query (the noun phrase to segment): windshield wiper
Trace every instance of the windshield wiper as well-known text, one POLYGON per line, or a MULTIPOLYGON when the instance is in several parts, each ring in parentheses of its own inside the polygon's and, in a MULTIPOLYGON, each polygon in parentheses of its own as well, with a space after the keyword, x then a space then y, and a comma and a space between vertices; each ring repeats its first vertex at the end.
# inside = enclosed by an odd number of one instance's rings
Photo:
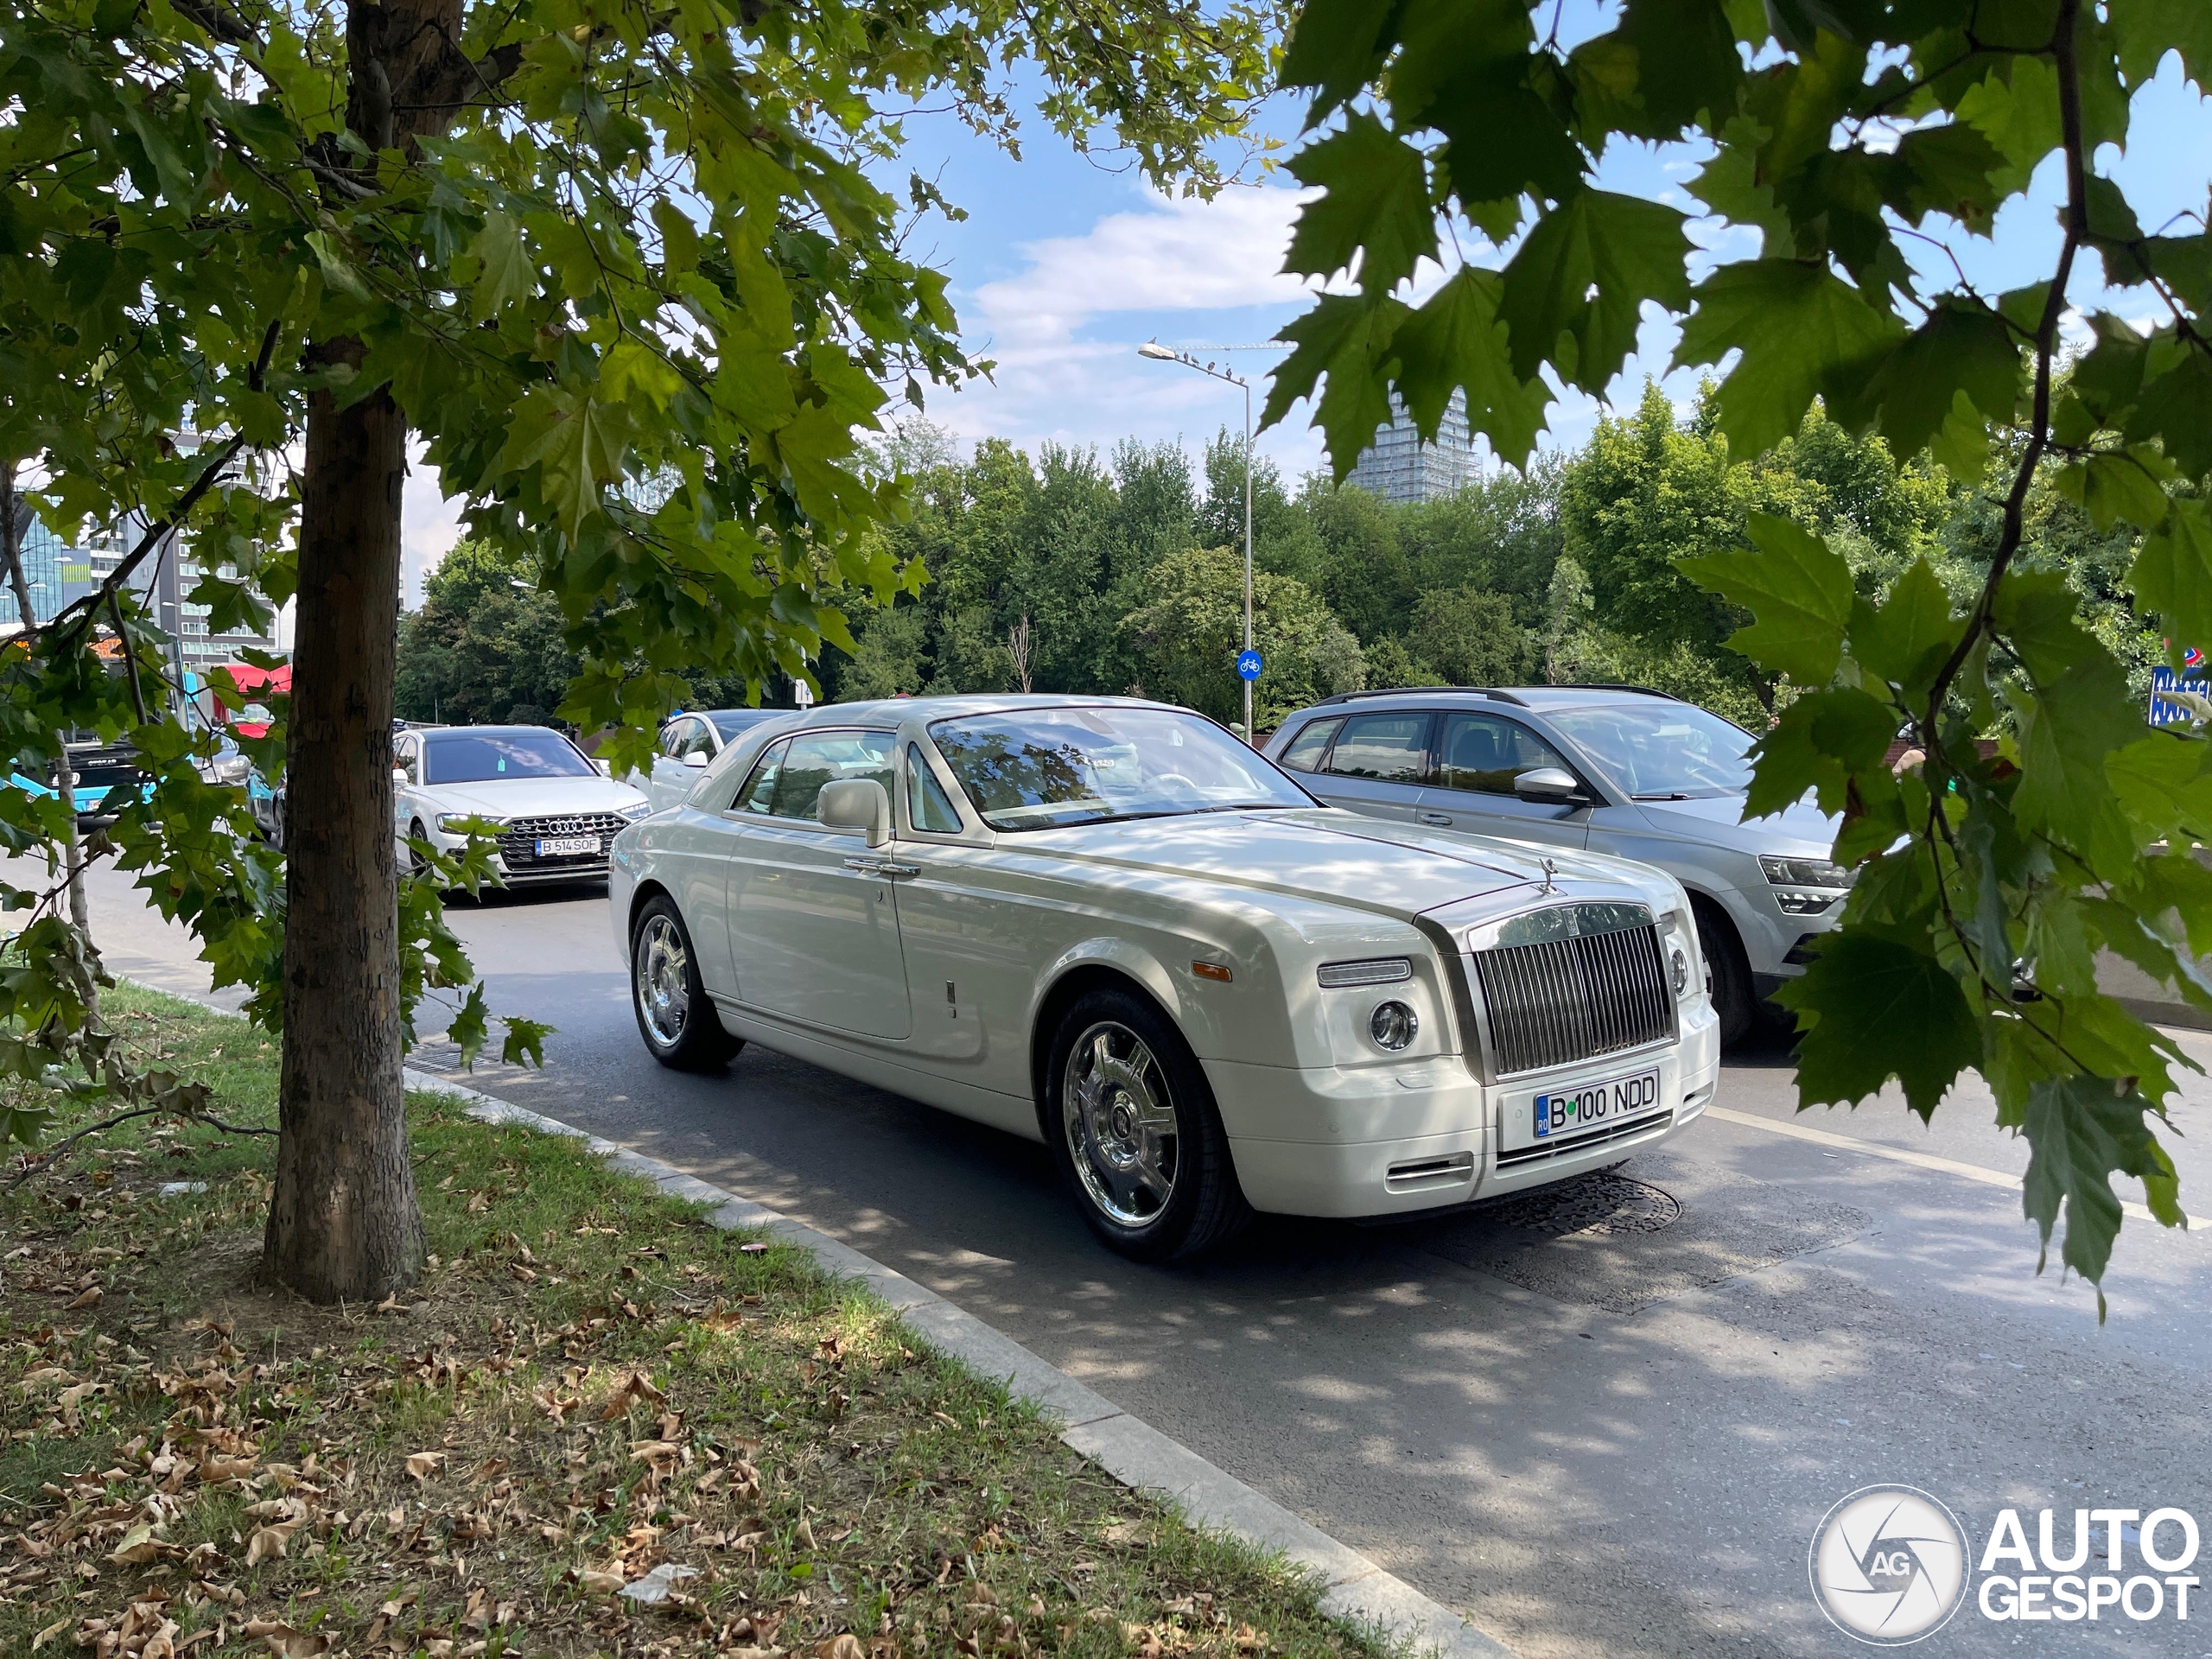
POLYGON ((1694 798, 1688 794, 1682 792, 1669 792, 1671 793, 1638 794, 1630 797, 1635 801, 1679 801, 1694 798))
POLYGON ((1297 810, 1305 804, 1262 801, 1253 801, 1213 805, 1192 810, 1192 814, 1261 810, 1297 810))

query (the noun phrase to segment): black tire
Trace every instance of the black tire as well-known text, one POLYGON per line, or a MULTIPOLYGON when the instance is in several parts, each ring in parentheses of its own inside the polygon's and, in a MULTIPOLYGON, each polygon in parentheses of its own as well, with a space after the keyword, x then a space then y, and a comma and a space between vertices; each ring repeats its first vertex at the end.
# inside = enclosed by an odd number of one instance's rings
POLYGON ((679 1071, 709 1072, 721 1070, 743 1047, 743 1041, 728 1033, 703 988, 689 934, 677 906, 664 894, 656 893, 639 909, 631 931, 630 980, 633 1013, 645 1046, 658 1063, 679 1071))
POLYGON ((1732 925, 1711 901, 1699 899, 1693 904, 1700 952, 1708 968, 1712 997, 1718 1017, 1719 1040, 1724 1047, 1733 1046, 1751 1033, 1756 1022, 1758 1006, 1745 953, 1732 925))
POLYGON ((1220 1246, 1246 1225, 1253 1214, 1237 1181, 1224 1131, 1205 1072, 1170 1020, 1151 1001, 1131 990, 1103 986, 1082 995, 1063 1016, 1051 1047, 1042 1116, 1049 1146, 1084 1219, 1109 1249, 1142 1262, 1191 1261, 1220 1246))
MULTIPOLYGON (((428 874, 429 868, 427 859, 420 850, 410 844, 409 850, 410 874, 419 878, 428 874)), ((409 836, 410 842, 428 840, 428 836, 423 825, 418 818, 410 823, 409 836)))

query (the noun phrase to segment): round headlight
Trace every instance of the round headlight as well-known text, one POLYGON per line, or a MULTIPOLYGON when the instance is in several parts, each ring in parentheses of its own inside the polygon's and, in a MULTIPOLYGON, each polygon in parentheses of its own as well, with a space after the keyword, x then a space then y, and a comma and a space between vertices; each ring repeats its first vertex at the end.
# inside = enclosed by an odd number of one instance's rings
POLYGON ((1391 1001, 1377 1005, 1370 1017, 1370 1030, 1372 1039, 1382 1049, 1394 1052, 1404 1050, 1413 1040, 1419 1028, 1418 1016, 1410 1007, 1402 1001, 1391 1001))
POLYGON ((1678 997, 1687 994, 1690 982, 1689 965, 1686 954, 1681 947, 1675 946, 1670 950, 1670 967, 1674 990, 1678 997))

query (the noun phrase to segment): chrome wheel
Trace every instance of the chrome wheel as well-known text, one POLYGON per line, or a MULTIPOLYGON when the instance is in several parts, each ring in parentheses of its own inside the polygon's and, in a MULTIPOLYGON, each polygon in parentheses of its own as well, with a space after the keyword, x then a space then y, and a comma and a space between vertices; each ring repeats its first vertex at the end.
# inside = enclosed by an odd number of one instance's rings
POLYGON ((665 914, 650 916, 640 931, 634 955, 634 990, 640 1015, 655 1042, 664 1048, 674 1048, 683 1038, 690 1006, 688 950, 676 922, 665 914))
POLYGON ((1151 1051, 1129 1027, 1111 1020, 1090 1026, 1077 1040, 1069 1055, 1063 1080, 1063 1128, 1075 1172, 1089 1198, 1103 1215, 1123 1226, 1141 1227, 1157 1218, 1172 1200, 1181 1161, 1179 1124, 1161 1069, 1151 1051))

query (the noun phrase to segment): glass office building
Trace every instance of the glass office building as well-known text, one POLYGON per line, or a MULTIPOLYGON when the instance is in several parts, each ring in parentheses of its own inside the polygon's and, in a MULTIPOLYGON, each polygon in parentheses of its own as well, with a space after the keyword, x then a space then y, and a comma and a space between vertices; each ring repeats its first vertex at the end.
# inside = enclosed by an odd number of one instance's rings
POLYGON ((1455 391, 1441 420, 1434 443, 1422 442, 1414 424, 1394 393, 1392 422, 1377 430, 1373 444, 1361 454, 1347 482, 1394 504, 1416 503, 1449 496, 1484 476, 1481 460, 1470 435, 1463 392, 1455 391))

